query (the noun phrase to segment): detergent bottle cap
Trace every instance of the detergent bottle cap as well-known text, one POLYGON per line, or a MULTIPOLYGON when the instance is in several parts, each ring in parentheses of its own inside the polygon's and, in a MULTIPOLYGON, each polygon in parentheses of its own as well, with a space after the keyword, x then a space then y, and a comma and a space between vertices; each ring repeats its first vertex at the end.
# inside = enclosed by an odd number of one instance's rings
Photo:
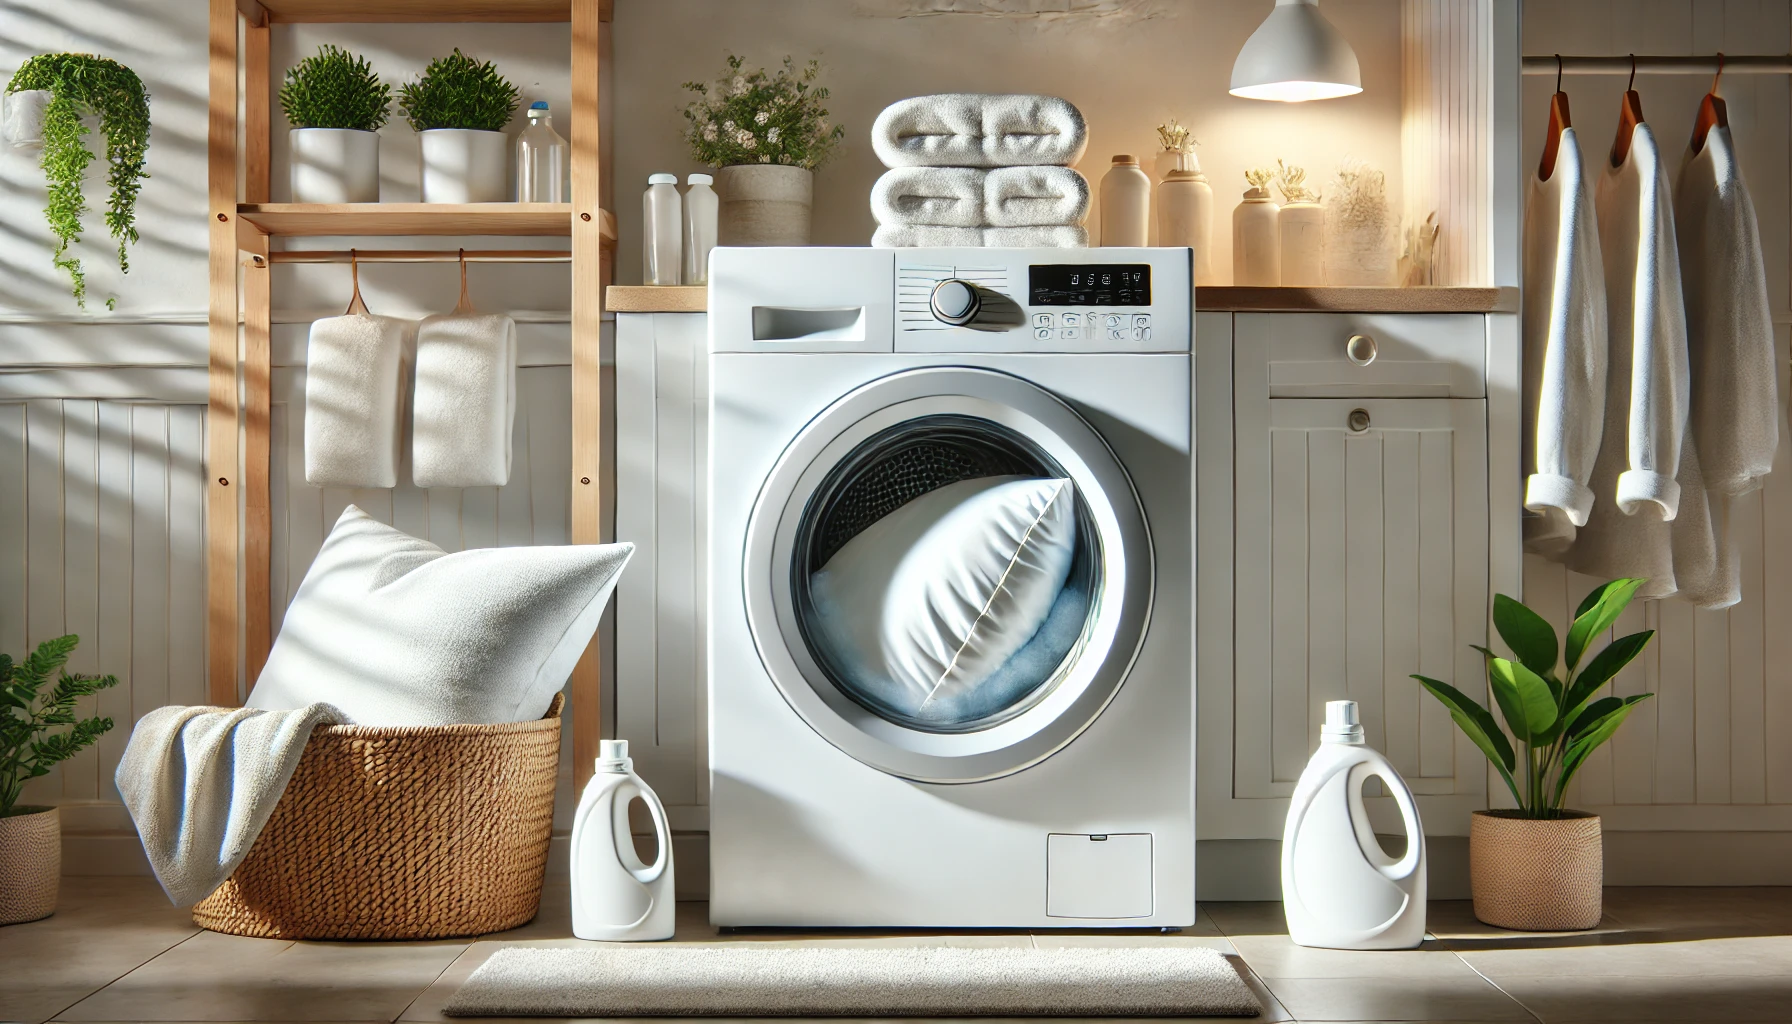
POLYGON ((599 756, 596 760, 596 769, 598 773, 620 774, 632 771, 632 761, 628 753, 628 742, 624 740, 601 740, 599 756))
POLYGON ((1361 745, 1365 743, 1364 731, 1360 723, 1358 706, 1355 701, 1340 700, 1326 702, 1326 720, 1322 730, 1322 742, 1329 742, 1361 745))

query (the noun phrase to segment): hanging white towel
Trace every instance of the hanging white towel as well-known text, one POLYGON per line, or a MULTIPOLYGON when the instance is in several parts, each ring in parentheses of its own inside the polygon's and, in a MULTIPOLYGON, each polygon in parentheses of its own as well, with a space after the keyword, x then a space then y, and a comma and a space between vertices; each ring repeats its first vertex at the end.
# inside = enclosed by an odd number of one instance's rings
POLYGON ((1086 147, 1086 125, 1078 108, 1062 98, 1040 95, 997 95, 957 93, 914 97, 891 104, 876 118, 871 132, 874 151, 886 167, 917 166, 988 167, 1019 165, 1074 165, 1086 147))
POLYGON ((418 325, 412 439, 412 476, 418 488, 502 486, 510 479, 516 383, 516 326, 509 316, 444 314, 427 317, 418 325))
POLYGON ((365 313, 320 319, 311 325, 307 350, 304 435, 306 481, 315 486, 389 488, 397 485, 407 375, 415 322, 365 313))
POLYGON ((1740 601, 1739 555, 1729 526, 1731 499, 1758 488, 1771 468, 1778 441, 1778 406, 1774 333, 1756 217, 1727 126, 1713 126, 1700 150, 1685 153, 1674 192, 1674 209, 1686 308, 1691 386, 1689 427, 1681 476, 1682 514, 1673 524, 1674 569, 1682 595, 1700 607, 1722 608, 1740 601))
POLYGON ((1531 177, 1526 213, 1524 281, 1526 300, 1523 319, 1525 406, 1535 417, 1525 419, 1526 508, 1535 514, 1524 521, 1526 550, 1557 558, 1568 549, 1598 499, 1589 485, 1600 446, 1607 387, 1608 338, 1605 284, 1596 219, 1583 157, 1573 128, 1561 130, 1557 159, 1550 178, 1531 177))
POLYGON ((1609 355, 1604 425, 1591 485, 1597 500, 1563 563, 1575 571, 1602 578, 1643 577, 1649 580, 1638 592, 1645 598, 1667 597, 1676 591, 1669 525, 1679 506, 1680 453, 1688 420, 1689 368, 1677 246, 1666 174, 1650 126, 1638 124, 1623 164, 1602 173, 1595 194, 1608 309, 1609 355))

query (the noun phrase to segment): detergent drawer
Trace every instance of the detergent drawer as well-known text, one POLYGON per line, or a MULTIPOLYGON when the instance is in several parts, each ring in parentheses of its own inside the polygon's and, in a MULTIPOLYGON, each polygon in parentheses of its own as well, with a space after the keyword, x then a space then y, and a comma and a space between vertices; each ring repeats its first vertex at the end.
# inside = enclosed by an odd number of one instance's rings
POLYGON ((889 249, 804 247, 800 248, 718 248, 712 251, 708 311, 710 352, 893 352, 894 251, 889 249))

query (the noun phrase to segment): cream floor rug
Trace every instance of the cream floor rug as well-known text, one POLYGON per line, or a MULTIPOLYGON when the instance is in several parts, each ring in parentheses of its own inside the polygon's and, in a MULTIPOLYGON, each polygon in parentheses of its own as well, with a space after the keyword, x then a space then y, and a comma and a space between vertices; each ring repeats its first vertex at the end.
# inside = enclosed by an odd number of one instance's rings
POLYGON ((444 1009, 451 1016, 1145 1016, 1256 1016, 1262 1008, 1232 967, 1216 950, 1198 947, 1055 948, 995 947, 770 947, 737 945, 598 946, 587 949, 512 947, 497 951, 469 977, 444 1009))

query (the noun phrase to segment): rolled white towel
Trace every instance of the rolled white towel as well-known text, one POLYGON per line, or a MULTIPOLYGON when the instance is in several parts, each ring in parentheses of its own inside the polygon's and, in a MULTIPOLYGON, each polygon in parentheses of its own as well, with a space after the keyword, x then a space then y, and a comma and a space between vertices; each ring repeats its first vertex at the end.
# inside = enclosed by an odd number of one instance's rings
POLYGON ((509 316, 444 314, 427 317, 418 325, 412 441, 412 476, 418 488, 502 486, 510 479, 516 383, 516 327, 509 316))
POLYGON ((871 245, 882 248, 944 247, 1088 247, 1088 232, 1080 226, 1050 225, 995 228, 991 227, 971 228, 924 225, 881 225, 874 232, 871 245))
POLYGON ((871 194, 872 213, 880 225, 924 225, 975 228, 983 225, 985 216, 985 179, 991 172, 976 168, 916 166, 892 168, 876 179, 871 194))
POLYGON ((415 322, 366 313, 319 319, 311 325, 307 350, 304 435, 305 481, 315 486, 390 488, 397 485, 407 375, 415 322))
POLYGON ((1090 203, 1090 188, 1087 179, 1073 168, 1060 166, 1012 166, 989 170, 984 182, 984 224, 991 227, 1020 228, 1048 225, 1081 227, 1087 216, 1090 203))
POLYGON ((888 167, 922 166, 997 167, 1016 165, 1070 165, 1080 158, 1086 146, 1086 125, 1080 111, 1066 100, 1052 96, 956 93, 914 97, 889 105, 877 118, 872 129, 872 143, 877 156, 888 167))

